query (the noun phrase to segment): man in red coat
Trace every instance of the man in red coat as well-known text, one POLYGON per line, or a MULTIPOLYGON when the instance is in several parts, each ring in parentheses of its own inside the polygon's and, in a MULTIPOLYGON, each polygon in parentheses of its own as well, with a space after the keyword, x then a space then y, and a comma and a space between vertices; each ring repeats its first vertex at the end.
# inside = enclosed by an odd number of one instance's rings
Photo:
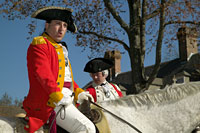
MULTIPOLYGON (((28 49, 27 56, 27 62, 29 81, 30 86, 28 95, 23 102, 23 107, 27 114, 28 121, 28 125, 25 126, 25 128, 28 132, 32 133, 39 129, 43 125, 48 121, 51 114, 53 114, 54 110, 58 112, 64 104, 65 111, 62 110, 59 112, 65 119, 58 117, 56 119, 57 124, 63 128, 70 132, 82 132, 95 133, 95 127, 92 122, 88 119, 80 112, 77 109, 73 104, 73 99, 76 103, 79 93, 84 92, 74 81, 71 67, 70 62, 68 58, 68 50, 65 43, 61 41, 65 35, 66 31, 76 32, 77 30, 72 18, 72 9, 59 7, 45 7, 40 9, 33 13, 32 17, 39 19, 46 20, 45 27, 45 32, 40 36, 34 38, 28 49)), ((89 95, 85 95, 84 99, 88 99, 89 95)))
POLYGON ((82 97, 85 97, 88 91, 90 95, 92 95, 95 102, 101 102, 109 100, 113 100, 117 98, 119 98, 123 96, 121 91, 119 87, 115 84, 110 83, 106 81, 106 79, 108 75, 108 69, 112 67, 113 66, 113 62, 111 60, 103 58, 95 58, 87 63, 84 69, 85 72, 89 72, 93 80, 92 84, 86 89, 86 92, 83 92, 79 94, 78 101, 80 103, 82 103, 82 97))

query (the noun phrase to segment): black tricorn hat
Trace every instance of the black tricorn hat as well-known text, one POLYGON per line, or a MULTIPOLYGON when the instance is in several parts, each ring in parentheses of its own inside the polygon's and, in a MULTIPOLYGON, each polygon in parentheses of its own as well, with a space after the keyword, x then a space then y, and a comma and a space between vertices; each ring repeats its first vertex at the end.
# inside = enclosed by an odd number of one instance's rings
POLYGON ((111 68, 114 64, 111 60, 103 58, 97 58, 90 60, 86 65, 84 69, 85 72, 93 73, 100 72, 107 69, 111 68))
POLYGON ((44 7, 39 9, 33 13, 31 17, 43 20, 46 20, 48 22, 52 20, 60 20, 66 22, 68 25, 68 30, 72 32, 76 32, 77 30, 77 28, 72 17, 72 15, 73 9, 61 7, 50 6, 48 7, 44 7))

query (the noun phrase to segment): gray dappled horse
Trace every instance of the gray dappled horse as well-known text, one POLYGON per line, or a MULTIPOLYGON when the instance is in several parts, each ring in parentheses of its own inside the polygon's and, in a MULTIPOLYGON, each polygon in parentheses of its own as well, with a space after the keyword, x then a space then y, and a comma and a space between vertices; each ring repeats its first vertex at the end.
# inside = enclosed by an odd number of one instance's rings
MULTIPOLYGON (((200 82, 190 82, 192 83, 177 85, 169 86, 162 90, 152 91, 147 91, 143 93, 136 95, 130 95, 116 100, 104 102, 99 104, 104 108, 110 111, 126 121, 133 125, 143 133, 191 133, 194 128, 199 124, 200 120, 200 82)), ((137 133, 137 131, 130 126, 105 111, 104 110, 104 114, 107 120, 108 124, 110 133, 137 133)), ((17 120, 0 117, 0 133, 11 133, 15 130, 19 130, 16 132, 23 133, 19 127, 23 127, 18 123, 17 125, 17 120)))

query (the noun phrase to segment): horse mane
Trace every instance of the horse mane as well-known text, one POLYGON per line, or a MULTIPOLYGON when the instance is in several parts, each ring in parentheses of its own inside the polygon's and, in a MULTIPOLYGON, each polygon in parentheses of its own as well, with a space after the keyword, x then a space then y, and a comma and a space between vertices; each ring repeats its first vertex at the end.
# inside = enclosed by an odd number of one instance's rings
POLYGON ((147 91, 143 93, 135 95, 129 95, 115 100, 107 101, 100 104, 102 105, 111 106, 115 106, 120 105, 126 107, 131 107, 136 109, 141 107, 145 107, 148 109, 154 106, 157 106, 167 104, 172 104, 185 98, 189 96, 191 96, 200 92, 200 82, 189 82, 191 83, 183 84, 178 84, 180 85, 175 84, 171 86, 168 86, 161 90, 151 91, 147 91))

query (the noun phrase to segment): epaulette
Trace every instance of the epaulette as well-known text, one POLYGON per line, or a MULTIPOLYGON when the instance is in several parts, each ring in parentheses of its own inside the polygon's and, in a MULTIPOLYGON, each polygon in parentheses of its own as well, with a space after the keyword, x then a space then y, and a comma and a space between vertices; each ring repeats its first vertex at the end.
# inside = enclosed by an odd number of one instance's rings
POLYGON ((39 37, 34 37, 32 42, 31 45, 45 44, 46 44, 46 42, 43 37, 44 36, 37 36, 39 37))

